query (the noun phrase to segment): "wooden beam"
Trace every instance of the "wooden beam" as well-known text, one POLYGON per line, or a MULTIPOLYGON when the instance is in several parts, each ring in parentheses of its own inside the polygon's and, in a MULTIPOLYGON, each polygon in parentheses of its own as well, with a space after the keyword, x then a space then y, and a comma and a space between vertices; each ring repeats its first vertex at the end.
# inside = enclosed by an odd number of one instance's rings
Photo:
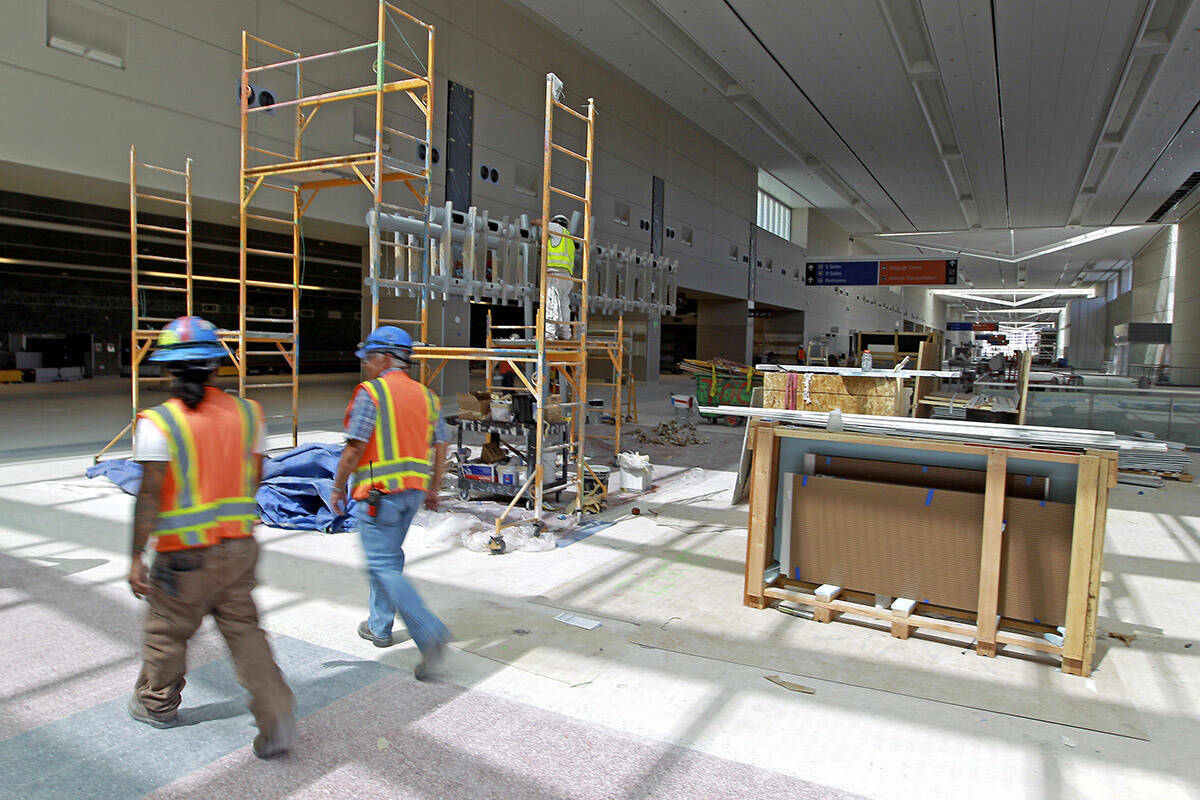
POLYGON ((995 657, 997 645, 998 607, 1003 547, 1004 517, 1004 505, 1006 486, 1007 455, 1004 451, 993 450, 989 452, 985 488, 977 620, 978 633, 976 651, 981 656, 995 657))
POLYGON ((1081 674, 1085 677, 1090 674, 1094 658, 1097 639, 1097 619, 1101 584, 1108 504, 1109 474, 1115 471, 1118 459, 1115 454, 1106 452, 1094 453, 1101 457, 1097 487, 1090 571, 1088 586, 1088 605, 1084 633, 1084 651, 1081 667, 1081 674))
POLYGON ((1068 585, 1065 632, 1063 646, 1063 671, 1081 676, 1085 671, 1083 661, 1086 648, 1086 633, 1089 615, 1089 596, 1092 590, 1093 552, 1095 545, 1095 526, 1100 479, 1101 459, 1094 455, 1084 455, 1079 461, 1068 585))
POLYGON ((749 527, 748 531, 744 605, 762 609, 768 604, 763 594, 765 572, 769 555, 768 542, 772 540, 775 521, 775 503, 777 491, 779 440, 775 435, 775 427, 768 425, 760 425, 755 432, 750 497, 749 527))
POLYGON ((1017 424, 1024 425, 1026 421, 1027 411, 1028 390, 1033 356, 1033 351, 1022 351, 1019 363, 1017 377, 1018 407, 1018 415, 1017 424))
MULTIPOLYGON (((820 439, 834 441, 846 441, 891 447, 984 455, 990 446, 986 444, 953 443, 940 440, 930 440, 849 432, 832 433, 816 428, 781 427, 777 429, 776 435, 785 438, 797 438, 820 439)), ((1016 447, 995 448, 1003 449, 1014 457, 1036 460, 1073 464, 1079 461, 1081 455, 1054 451, 1027 449, 1016 447)))

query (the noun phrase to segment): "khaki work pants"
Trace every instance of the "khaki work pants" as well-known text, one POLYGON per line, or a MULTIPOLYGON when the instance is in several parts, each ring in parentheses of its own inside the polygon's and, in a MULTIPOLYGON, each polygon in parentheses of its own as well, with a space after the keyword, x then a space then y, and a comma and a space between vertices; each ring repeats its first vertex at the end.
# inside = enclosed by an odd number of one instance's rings
POLYGON ((252 537, 228 539, 208 548, 157 554, 150 574, 157 591, 149 595, 149 607, 144 626, 144 662, 134 691, 146 709, 157 714, 177 710, 185 683, 187 643, 207 615, 211 614, 231 653, 238 681, 250 694, 249 708, 261 732, 271 736, 281 719, 293 714, 294 697, 273 657, 250 592, 255 586, 259 546, 252 537))

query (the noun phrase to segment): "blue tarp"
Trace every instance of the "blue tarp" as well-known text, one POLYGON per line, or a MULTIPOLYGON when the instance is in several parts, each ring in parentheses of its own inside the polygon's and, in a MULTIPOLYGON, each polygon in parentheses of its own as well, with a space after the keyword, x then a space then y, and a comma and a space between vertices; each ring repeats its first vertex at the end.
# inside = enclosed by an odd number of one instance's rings
POLYGON ((307 444, 267 461, 263 471, 263 480, 256 497, 263 523, 274 527, 331 532, 354 530, 353 517, 354 500, 348 501, 347 514, 334 516, 329 499, 338 462, 342 449, 341 445, 307 444))
MULTIPOLYGON (((354 529, 353 520, 354 501, 350 500, 347 514, 333 515, 329 499, 341 447, 337 445, 307 444, 265 462, 262 480, 256 496, 262 522, 268 526, 290 529, 338 532, 354 529)), ((107 460, 88 468, 85 475, 90 478, 105 476, 127 493, 136 494, 141 483, 142 469, 137 463, 127 460, 107 460)))
POLYGON ((125 492, 132 495, 136 495, 141 483, 142 473, 142 467, 134 461, 120 459, 102 461, 86 469, 86 477, 93 478, 100 476, 106 477, 125 492))

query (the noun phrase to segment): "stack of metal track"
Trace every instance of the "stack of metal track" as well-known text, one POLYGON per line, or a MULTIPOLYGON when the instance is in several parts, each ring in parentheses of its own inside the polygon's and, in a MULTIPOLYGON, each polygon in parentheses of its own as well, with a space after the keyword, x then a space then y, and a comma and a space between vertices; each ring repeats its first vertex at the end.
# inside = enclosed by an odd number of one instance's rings
MULTIPOLYGON (((841 429, 850 432, 918 438, 931 438, 977 444, 1009 445, 1059 450, 1085 451, 1091 449, 1113 450, 1122 453, 1150 456, 1165 456, 1169 450, 1164 442, 1117 436, 1114 432, 1094 430, 914 418, 841 414, 841 429)), ((701 413, 748 417, 807 427, 829 428, 829 412, 794 411, 733 406, 701 407, 701 413)))
POLYGON ((1166 448, 1165 452, 1156 452, 1124 451, 1119 454, 1118 469, 1148 472, 1178 474, 1187 472, 1191 466, 1191 459, 1182 443, 1159 440, 1143 440, 1147 442, 1162 445, 1166 448))

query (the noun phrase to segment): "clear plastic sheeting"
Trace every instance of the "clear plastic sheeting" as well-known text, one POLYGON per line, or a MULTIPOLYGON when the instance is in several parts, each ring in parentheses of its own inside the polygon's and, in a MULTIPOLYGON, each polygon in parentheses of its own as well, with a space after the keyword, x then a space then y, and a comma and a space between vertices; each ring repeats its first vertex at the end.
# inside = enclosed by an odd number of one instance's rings
MULTIPOLYGON (((468 502, 457 501, 443 503, 439 512, 419 511, 411 526, 421 529, 422 542, 429 547, 446 547, 461 546, 475 552, 492 552, 488 545, 495 532, 495 521, 504 512, 505 506, 501 503, 481 501, 468 502)), ((521 523, 501 530, 501 536, 505 542, 504 552, 542 552, 555 549, 558 537, 572 532, 579 524, 573 515, 552 516, 544 520, 541 532, 533 525, 534 512, 515 507, 507 516, 507 521, 521 523)))
POLYGON ((650 456, 631 451, 618 454, 618 460, 620 468, 625 470, 637 472, 643 471, 651 468, 650 456))
MULTIPOLYGON (((524 551, 529 552, 542 552, 555 549, 557 540, 551 531, 543 531, 540 535, 532 525, 520 525, 502 529, 501 536, 505 543, 504 552, 524 551)), ((493 529, 473 532, 463 535, 463 543, 466 548, 474 552, 489 553, 493 552, 489 545, 494 533, 493 529)))

